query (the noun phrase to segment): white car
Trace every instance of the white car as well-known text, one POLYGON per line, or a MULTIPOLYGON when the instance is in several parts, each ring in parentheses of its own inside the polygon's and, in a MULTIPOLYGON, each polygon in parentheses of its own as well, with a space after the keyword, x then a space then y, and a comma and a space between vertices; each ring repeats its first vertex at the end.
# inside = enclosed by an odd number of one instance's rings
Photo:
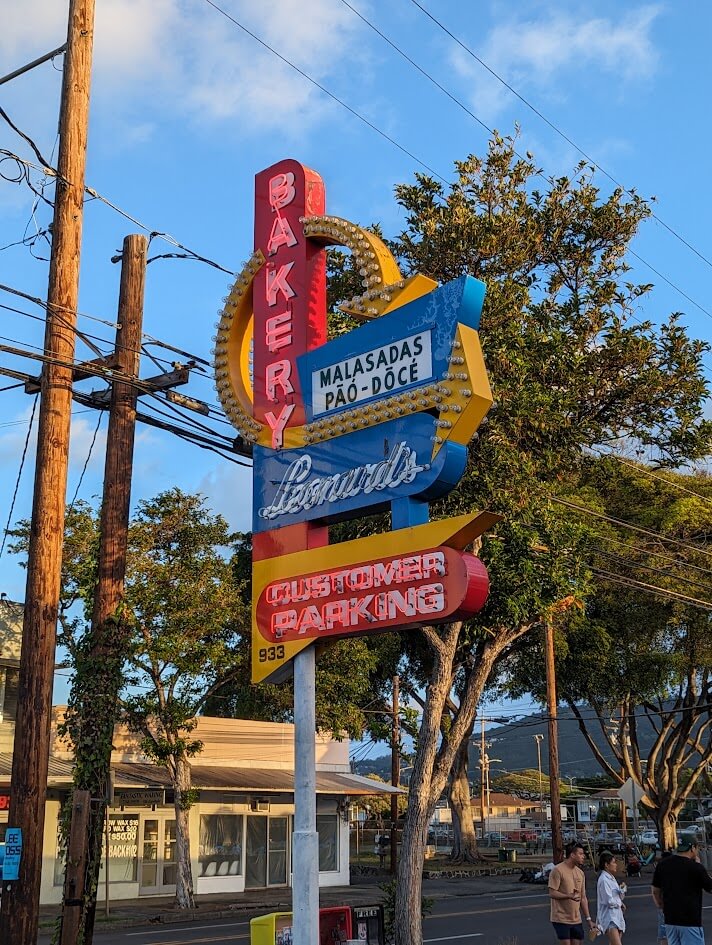
POLYGON ((658 836, 656 831, 652 830, 645 830, 640 834, 639 841, 640 844, 648 846, 658 846, 658 836))

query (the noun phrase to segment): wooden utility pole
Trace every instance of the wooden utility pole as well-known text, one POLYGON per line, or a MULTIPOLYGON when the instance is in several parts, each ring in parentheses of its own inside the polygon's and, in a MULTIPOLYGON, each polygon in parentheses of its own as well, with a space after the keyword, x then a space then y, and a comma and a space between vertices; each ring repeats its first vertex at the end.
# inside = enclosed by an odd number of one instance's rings
POLYGON ((483 843, 485 839, 486 825, 485 791, 486 783, 486 759, 485 724, 485 717, 481 716, 481 723, 480 765, 480 808, 481 832, 483 843))
POLYGON ((42 375, 34 490, 28 557, 21 660, 8 826, 22 829, 23 849, 18 881, 4 884, 0 913, 0 941, 17 945, 35 945, 37 938, 54 669, 64 523, 72 396, 72 363, 74 359, 92 54, 94 25, 94 0, 70 0, 67 45, 63 76, 59 134, 58 174, 56 182, 44 352, 57 363, 45 362, 42 375))
MULTIPOLYGON (((82 941, 87 945, 93 938, 98 883, 110 780, 111 748, 128 640, 128 625, 120 611, 124 588, 138 391, 134 382, 115 379, 112 383, 101 511, 98 570, 90 636, 84 663, 84 679, 76 680, 73 694, 81 716, 92 718, 92 726, 79 725, 75 748, 77 764, 74 787, 91 793, 93 804, 85 833, 88 888, 93 891, 81 910, 82 941), (84 730, 91 732, 88 737, 81 737, 84 730), (104 755, 97 763, 97 752, 104 755)), ((123 246, 114 365, 121 374, 137 381, 139 373, 148 239, 142 235, 129 235, 124 240, 123 246)), ((63 914, 69 908, 65 899, 63 914)))
POLYGON ((548 723, 549 775, 551 812, 553 861, 557 863, 561 862, 564 854, 561 817, 558 747, 558 704, 556 690, 555 661, 554 654, 554 630, 552 620, 547 620, 545 626, 545 647, 548 723))
POLYGON ((71 826, 67 854, 67 865, 64 885, 62 923, 60 945, 75 945, 79 940, 79 932, 84 893, 87 852, 86 845, 86 833, 89 823, 91 799, 88 791, 75 790, 73 794, 71 826))
MULTIPOLYGON (((398 789, 400 778, 400 737, 399 714, 399 676, 395 675, 392 680, 392 785, 398 789)), ((390 842, 391 846, 390 857, 390 872, 395 875, 397 867, 397 830, 399 811, 399 794, 395 793, 391 797, 391 826, 390 842)))

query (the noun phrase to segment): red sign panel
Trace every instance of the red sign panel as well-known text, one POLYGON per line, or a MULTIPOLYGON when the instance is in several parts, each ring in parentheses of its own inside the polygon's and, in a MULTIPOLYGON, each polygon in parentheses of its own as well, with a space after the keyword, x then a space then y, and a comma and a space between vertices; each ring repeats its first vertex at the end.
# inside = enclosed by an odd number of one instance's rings
POLYGON ((326 342, 325 252, 318 244, 305 238, 300 218, 323 214, 325 209, 325 192, 323 182, 317 173, 292 160, 284 160, 256 175, 255 248, 263 252, 266 262, 256 275, 253 286, 254 337, 253 392, 255 418, 268 425, 272 432, 272 449, 281 449, 285 427, 304 424, 305 418, 296 363, 296 357, 326 342))
POLYGON ((8 811, 10 807, 10 797, 9 793, 0 793, 0 811, 8 811))
POLYGON ((279 642, 351 635, 441 622, 467 616, 481 609, 487 596, 489 584, 486 570, 478 558, 442 545, 436 548, 374 561, 363 562, 331 570, 327 569, 302 576, 274 581, 264 588, 257 605, 257 622, 263 637, 279 642))

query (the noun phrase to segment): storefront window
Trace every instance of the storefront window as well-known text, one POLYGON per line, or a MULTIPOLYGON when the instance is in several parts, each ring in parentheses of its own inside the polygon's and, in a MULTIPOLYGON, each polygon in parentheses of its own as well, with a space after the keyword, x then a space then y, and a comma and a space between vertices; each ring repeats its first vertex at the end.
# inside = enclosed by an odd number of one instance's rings
POLYGON ((243 816, 231 814, 207 814, 200 817, 199 857, 199 877, 242 875, 243 816))
POLYGON ((335 813, 327 815, 317 815, 317 825, 319 852, 319 872, 333 872, 338 871, 338 817, 335 813))
MULTIPOLYGON (((138 839, 139 815, 125 814, 109 815, 109 883, 136 882, 138 874, 138 839)), ((102 862, 102 877, 104 865, 102 862)))

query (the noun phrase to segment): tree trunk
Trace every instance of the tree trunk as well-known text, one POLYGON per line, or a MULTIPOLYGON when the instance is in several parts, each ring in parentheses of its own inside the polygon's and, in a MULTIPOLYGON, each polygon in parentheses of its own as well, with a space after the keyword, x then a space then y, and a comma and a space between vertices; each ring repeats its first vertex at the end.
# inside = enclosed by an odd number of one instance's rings
POLYGON ((656 825, 660 845, 662 850, 674 850, 677 845, 677 819, 679 810, 671 804, 662 799, 659 806, 650 810, 650 815, 656 825))
POLYGON ((403 832, 400 859, 398 865, 396 898, 394 911, 395 945, 423 945, 422 930, 422 874, 428 826, 435 807, 431 792, 433 770, 440 738, 440 726, 446 701, 452 685, 452 662, 458 635, 450 633, 448 644, 443 641, 439 644, 430 678, 420 731, 418 737, 418 748, 410 784, 408 809, 403 832))
POLYGON ((473 863, 482 861, 478 849, 470 799, 470 786, 468 777, 469 747, 471 728, 466 737, 462 742, 457 752, 453 766, 449 791, 449 797, 453 826, 453 842, 450 859, 454 863, 473 863))
POLYGON ((190 849, 189 812, 192 805, 191 778, 191 770, 189 760, 182 754, 175 757, 173 773, 174 801, 176 821, 176 903, 180 909, 194 909, 193 884, 190 849))

